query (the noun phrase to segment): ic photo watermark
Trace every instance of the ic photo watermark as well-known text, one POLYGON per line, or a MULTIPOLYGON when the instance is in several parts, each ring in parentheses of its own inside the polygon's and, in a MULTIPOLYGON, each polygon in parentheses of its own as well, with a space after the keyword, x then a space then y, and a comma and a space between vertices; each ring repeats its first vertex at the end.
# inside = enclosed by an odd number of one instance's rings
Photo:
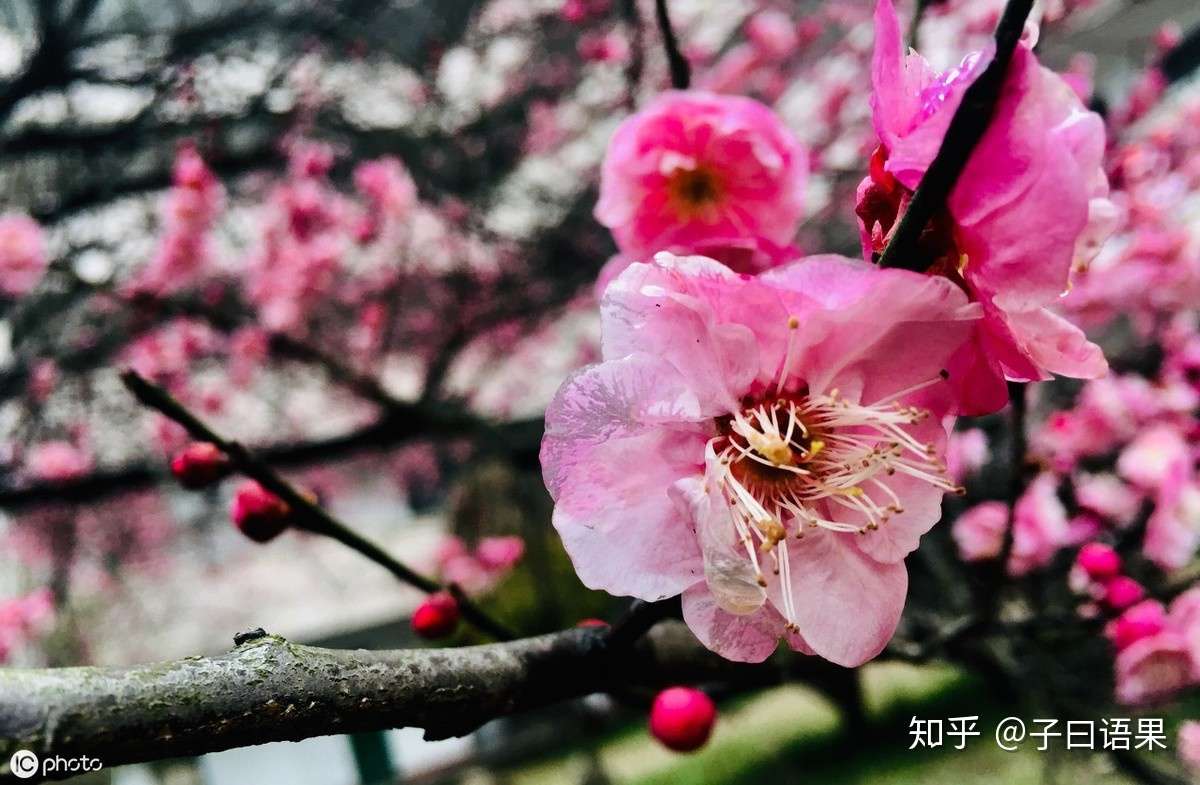
POLYGON ((53 756, 39 758, 37 754, 28 750, 17 750, 10 759, 9 767, 12 774, 19 779, 30 779, 36 776, 44 778, 53 775, 68 774, 72 775, 100 771, 103 767, 102 760, 84 755, 71 757, 53 756))

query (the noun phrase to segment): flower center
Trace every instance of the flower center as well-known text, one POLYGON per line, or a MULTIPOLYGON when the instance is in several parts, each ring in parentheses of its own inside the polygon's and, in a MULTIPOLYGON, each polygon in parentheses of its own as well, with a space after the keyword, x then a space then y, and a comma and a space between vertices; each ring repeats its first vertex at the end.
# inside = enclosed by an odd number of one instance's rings
POLYGON ((693 168, 678 167, 669 175, 667 187, 670 200, 677 213, 686 219, 701 216, 707 213, 721 200, 723 191, 720 179, 709 167, 699 165, 693 168))
MULTIPOLYGON (((870 164, 871 183, 863 192, 854 210, 869 233, 873 261, 878 262, 912 196, 912 192, 884 168, 888 152, 881 145, 873 153, 870 164)), ((936 212, 918 238, 917 252, 923 261, 926 273, 945 276, 966 290, 963 274, 967 261, 958 244, 954 220, 947 209, 943 207, 936 212)))
MULTIPOLYGON (((742 409, 717 419, 713 448, 718 464, 718 484, 733 514, 734 530, 757 574, 759 585, 766 585, 759 559, 768 560, 782 584, 785 619, 793 624, 788 548, 776 547, 790 535, 801 539, 806 532, 818 529, 864 535, 885 525, 891 516, 903 512, 902 502, 889 483, 897 474, 915 478, 948 492, 963 493, 950 477, 934 446, 917 441, 909 429, 931 416, 927 410, 898 403, 900 398, 946 380, 943 374, 870 405, 849 401, 834 390, 826 394, 811 394, 807 390, 785 391, 790 362, 785 360, 776 389, 742 400, 742 409)), ((794 319, 788 321, 793 333, 798 326, 794 319)))

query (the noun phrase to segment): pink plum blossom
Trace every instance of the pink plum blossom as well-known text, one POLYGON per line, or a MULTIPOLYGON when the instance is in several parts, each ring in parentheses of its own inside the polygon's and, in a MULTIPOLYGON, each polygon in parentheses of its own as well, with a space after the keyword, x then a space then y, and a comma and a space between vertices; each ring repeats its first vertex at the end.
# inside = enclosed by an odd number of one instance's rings
POLYGON ((948 443, 946 461, 950 476, 958 483, 963 483, 967 477, 980 470, 987 462, 989 453, 986 434, 980 429, 972 428, 951 433, 948 443))
POLYGON ((1155 496, 1155 508, 1148 521, 1143 546, 1143 554, 1151 561, 1164 570, 1171 570, 1183 567, 1191 560, 1200 544, 1200 489, 1190 462, 1186 464, 1176 464, 1164 478, 1155 496))
POLYGON ((1107 627, 1106 633, 1118 650, 1115 662, 1116 692, 1118 701, 1127 705, 1142 705, 1170 699, 1183 689, 1195 685, 1200 678, 1200 588, 1192 588, 1175 599, 1164 616, 1160 603, 1147 601, 1133 605, 1107 627))
POLYGON ((87 474, 92 469, 92 458, 85 450, 67 441, 58 440, 40 443, 31 449, 26 464, 28 473, 39 479, 53 481, 67 481, 87 474))
POLYGON ((1166 630, 1161 633, 1137 640, 1118 653, 1115 661, 1116 697, 1119 702, 1126 705, 1143 705, 1165 700, 1194 683, 1194 664, 1186 642, 1182 636, 1172 630, 1166 630))
MULTIPOLYGON (((1096 253, 1114 218, 1103 168, 1104 132, 1100 117, 1086 110, 1066 81, 1039 65, 1028 40, 1017 46, 994 118, 957 182, 945 210, 932 221, 918 244, 924 269, 956 280, 985 310, 971 342, 958 354, 950 370, 961 397, 963 413, 979 414, 998 409, 1008 400, 1003 380, 1031 381, 1049 378, 1050 372, 1088 379, 1104 374, 1107 365, 1101 352, 1076 327, 1046 308, 1068 289, 1071 266, 1084 263, 1096 253)), ((870 259, 882 252, 919 181, 935 156, 963 93, 991 60, 991 49, 970 54, 958 67, 939 74, 918 54, 904 52, 899 24, 891 0, 880 0, 876 12, 876 43, 872 69, 874 126, 881 145, 859 190, 858 212, 865 256, 870 259)))
MULTIPOLYGON (((1010 575, 1019 576, 1048 564, 1057 552, 1071 542, 1071 533, 1065 509, 1057 496, 1055 476, 1044 472, 1032 482, 1018 501, 1013 514, 1013 541, 1011 554, 1006 569, 1010 575)), ((1000 556, 1009 515, 1008 504, 989 500, 967 510, 954 521, 952 535, 964 560, 969 561, 989 560, 1000 556)))
POLYGON ((28 594, 0 601, 0 664, 6 662, 13 651, 29 641, 46 628, 54 616, 53 598, 49 589, 41 589, 28 594))
POLYGON ((354 180, 356 188, 366 201, 368 209, 364 224, 369 230, 369 236, 372 240, 387 222, 408 219, 417 203, 416 187, 407 169, 399 159, 391 156, 361 163, 354 171, 354 180))
POLYGON ((1108 473, 1087 474, 1082 473, 1074 477, 1075 498, 1079 507, 1083 510, 1102 517, 1116 526, 1121 527, 1129 524, 1137 513, 1140 502, 1139 494, 1115 475, 1108 473))
POLYGON ((711 253, 714 247, 760 242, 783 247, 792 241, 803 213, 808 161, 806 150, 768 107, 748 98, 693 91, 670 91, 659 96, 646 108, 623 121, 611 140, 602 167, 599 199, 595 211, 596 219, 611 230, 622 253, 640 261, 663 249, 684 253, 711 253))
POLYGON ((962 512, 954 521, 952 527, 952 535, 962 559, 969 562, 982 561, 997 558, 1001 553, 1005 528, 1009 517, 1008 505, 998 501, 988 501, 976 505, 962 512))
POLYGON ((1118 472, 1122 478, 1147 491, 1152 491, 1161 487, 1181 467, 1190 467, 1192 463, 1189 447, 1176 429, 1166 425, 1160 425, 1140 433, 1121 453, 1117 463, 1118 472))
POLYGON ((781 60, 794 53, 800 41, 796 25, 790 15, 777 9, 767 9, 755 14, 747 20, 745 27, 746 37, 765 59, 781 60))
POLYGON ((1190 720, 1181 724, 1178 734, 1177 747, 1178 756, 1183 764, 1191 771, 1195 773, 1200 773, 1200 721, 1190 720))
POLYGON ((41 279, 49 263, 49 258, 43 229, 34 219, 22 214, 7 214, 0 217, 0 292, 11 297, 20 297, 32 290, 41 279))
POLYGON ((210 233, 221 209, 224 194, 221 184, 192 144, 184 144, 177 153, 172 173, 172 186, 164 202, 164 232, 156 252, 150 263, 132 279, 129 289, 134 292, 162 295, 175 293, 192 283, 203 273, 212 255, 210 233))
POLYGON ((482 594, 492 589, 518 564, 524 553, 525 543, 519 536, 495 536, 481 538, 473 549, 460 537, 448 536, 440 543, 434 555, 437 571, 444 582, 456 584, 469 594, 482 594))
POLYGON ((713 259, 660 254, 654 264, 633 264, 611 283, 601 305, 603 362, 580 370, 563 384, 548 409, 541 458, 545 480, 555 503, 553 522, 585 586, 654 601, 682 593, 684 619, 704 645, 733 660, 762 661, 784 636, 792 647, 852 667, 874 657, 890 639, 904 605, 908 577, 903 560, 940 516, 942 494, 955 488, 937 456, 944 450, 950 394, 942 365, 963 338, 977 312, 949 281, 831 256, 810 257, 755 277, 738 275, 713 259))
POLYGON ((524 553, 525 545, 523 540, 517 536, 483 537, 476 547, 476 557, 485 568, 500 571, 512 569, 520 560, 524 553))

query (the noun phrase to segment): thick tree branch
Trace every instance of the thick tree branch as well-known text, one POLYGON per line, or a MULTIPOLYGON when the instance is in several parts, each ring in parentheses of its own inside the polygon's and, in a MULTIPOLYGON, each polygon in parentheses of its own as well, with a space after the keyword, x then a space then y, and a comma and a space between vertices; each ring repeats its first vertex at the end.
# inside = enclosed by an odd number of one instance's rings
POLYGON ((269 742, 402 727, 421 727, 429 739, 462 735, 495 718, 593 693, 639 686, 656 688, 672 684, 714 681, 749 686, 778 683, 788 662, 801 667, 800 676, 824 673, 820 660, 790 656, 784 662, 755 666, 733 663, 705 650, 680 623, 664 623, 632 648, 608 646, 604 629, 577 629, 513 642, 461 648, 378 651, 323 649, 293 644, 274 636, 259 637, 222 656, 191 658, 124 669, 89 667, 0 671, 0 766, 19 748, 50 755, 99 757, 106 767, 204 753, 269 742))
POLYGON ((881 266, 923 271, 929 265, 917 252, 918 239, 934 214, 944 206, 969 158, 986 132, 994 115, 1012 57, 1035 0, 1009 0, 995 32, 996 51, 993 59, 979 77, 967 89, 952 119, 938 153, 921 180, 899 224, 879 262, 881 266))

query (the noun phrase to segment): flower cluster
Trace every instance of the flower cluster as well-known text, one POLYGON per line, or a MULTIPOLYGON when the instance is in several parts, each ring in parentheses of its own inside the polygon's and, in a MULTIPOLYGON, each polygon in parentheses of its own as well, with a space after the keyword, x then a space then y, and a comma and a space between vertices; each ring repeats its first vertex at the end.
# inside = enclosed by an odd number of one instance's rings
MULTIPOLYGON (((877 147, 856 198, 864 260, 802 255, 793 247, 804 206, 807 153, 768 108, 748 99, 700 91, 667 93, 619 126, 603 163, 597 218, 611 229, 621 253, 601 274, 601 361, 568 378, 547 411, 541 466, 555 503, 554 523, 585 585, 651 601, 682 594, 684 619, 704 644, 733 660, 762 661, 783 638, 793 648, 853 667, 880 653, 898 624, 908 585, 904 560, 941 516, 941 498, 987 459, 982 433, 959 438, 951 456, 946 441, 957 415, 993 412, 1008 402, 1005 382, 1041 380, 1054 373, 1093 378, 1106 372, 1104 356, 1077 328, 1048 308, 1068 286, 1071 270, 1095 254, 1113 217, 1103 165, 1104 127, 1064 79, 1038 64, 1030 38, 1018 46, 992 123, 944 208, 926 229, 907 270, 882 269, 876 265, 940 145, 964 92, 992 58, 991 50, 973 53, 957 68, 937 73, 920 55, 902 53, 899 23, 889 0, 877 5, 872 101, 877 147)), ((1085 537, 1057 498, 1058 479, 1045 472, 1016 504, 1010 572, 1024 574, 1085 537)), ((960 519, 954 533, 968 558, 999 557, 1009 514, 1006 504, 982 503, 960 519)), ((798 45, 803 33, 766 14, 751 20, 750 51, 724 67, 747 74, 798 45)))
MULTIPOLYGON (((918 266, 956 282, 985 310, 970 343, 959 352, 950 368, 961 397, 963 413, 976 414, 997 410, 1007 401, 1004 380, 1029 381, 1048 379, 1050 373, 1085 378, 1101 376, 1107 367, 1100 349, 1087 341, 1080 330, 1048 309, 1069 286, 1071 270, 1094 257, 1116 218, 1102 164, 1105 137, 1101 118, 1085 109, 1078 96, 1060 76, 1039 65, 1031 39, 1018 45, 989 128, 959 177, 945 207, 920 237, 918 266)), ((904 54, 899 25, 890 0, 882 0, 877 7, 872 107, 879 146, 873 155, 869 175, 860 186, 858 206, 863 249, 868 258, 879 256, 899 223, 914 190, 936 155, 951 119, 967 88, 991 61, 991 50, 969 54, 957 68, 938 73, 918 53, 904 54)))

